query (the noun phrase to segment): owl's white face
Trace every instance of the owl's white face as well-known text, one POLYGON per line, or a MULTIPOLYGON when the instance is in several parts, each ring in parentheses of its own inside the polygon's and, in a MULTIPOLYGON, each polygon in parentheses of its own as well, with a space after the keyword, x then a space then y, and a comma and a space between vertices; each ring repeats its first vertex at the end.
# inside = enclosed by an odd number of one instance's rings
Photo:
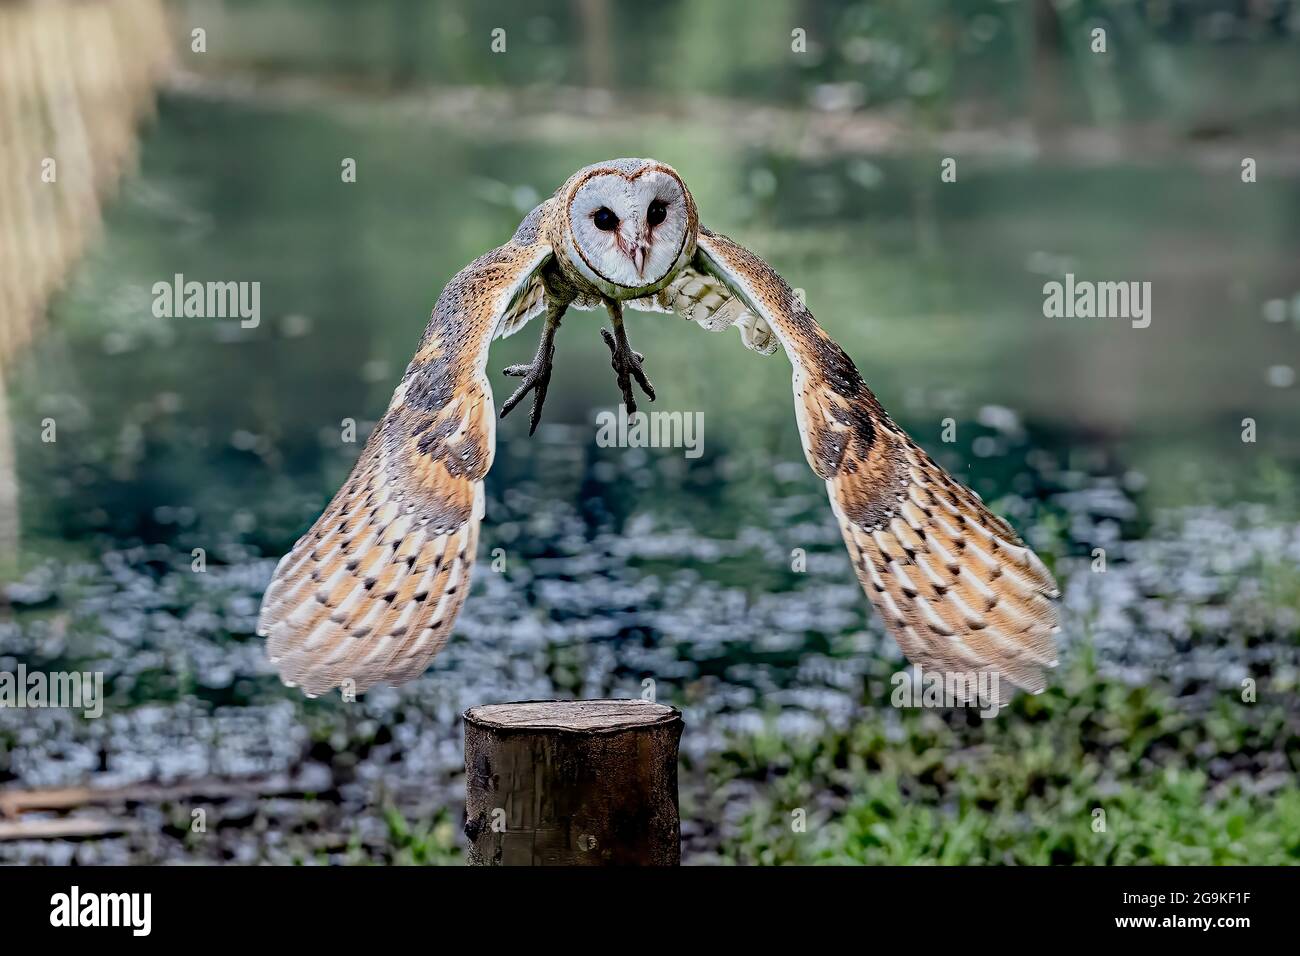
POLYGON ((571 237, 577 253, 574 265, 602 291, 620 298, 622 292, 656 286, 678 265, 687 241, 690 226, 687 196, 678 177, 661 169, 648 168, 631 178, 617 172, 599 173, 585 180, 573 195, 568 212, 571 237))

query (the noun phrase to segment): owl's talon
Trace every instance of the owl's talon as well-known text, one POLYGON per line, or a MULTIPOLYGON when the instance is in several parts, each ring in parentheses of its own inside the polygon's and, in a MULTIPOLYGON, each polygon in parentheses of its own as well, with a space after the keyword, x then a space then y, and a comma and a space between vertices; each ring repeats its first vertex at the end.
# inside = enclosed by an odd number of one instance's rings
POLYGON ((631 384, 634 380, 652 402, 656 397, 654 388, 643 370, 644 355, 630 348, 625 335, 621 321, 617 321, 613 331, 601 326, 602 338, 611 351, 611 364, 616 373, 618 385, 623 395, 623 402, 629 414, 636 412, 636 402, 631 384))
POLYGON ((501 419, 507 416, 531 390, 535 393, 531 407, 529 435, 533 435, 539 423, 551 375, 551 356, 547 356, 543 364, 523 365, 512 366, 503 370, 503 374, 516 377, 523 376, 524 380, 511 396, 503 403, 500 413, 501 419))
POLYGON ((551 375, 552 367, 553 348, 549 350, 540 348, 532 364, 510 366, 503 370, 503 374, 514 377, 523 377, 524 381, 519 386, 502 405, 500 415, 502 419, 519 404, 528 392, 533 391, 534 395, 530 413, 530 422, 529 435, 533 435, 539 423, 551 375))
POLYGON ((562 305, 549 315, 536 353, 531 363, 512 365, 502 370, 503 375, 525 379, 502 405, 499 417, 503 419, 515 408, 528 392, 534 392, 530 415, 529 436, 533 435, 539 423, 552 371, 554 352, 554 338, 563 310, 562 305))

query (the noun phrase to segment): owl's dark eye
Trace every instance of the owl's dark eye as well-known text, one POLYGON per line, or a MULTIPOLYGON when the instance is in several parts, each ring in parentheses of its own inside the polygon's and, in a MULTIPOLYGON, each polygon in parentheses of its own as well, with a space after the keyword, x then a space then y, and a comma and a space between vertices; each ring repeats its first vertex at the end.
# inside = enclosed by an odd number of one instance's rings
POLYGON ((596 227, 603 231, 612 231, 617 227, 619 222, 618 218, 611 210, 606 207, 601 207, 594 213, 593 220, 596 227))
POLYGON ((647 212, 647 221, 648 225, 655 226, 661 223, 665 220, 667 211, 666 205, 663 201, 656 199, 650 203, 647 212))

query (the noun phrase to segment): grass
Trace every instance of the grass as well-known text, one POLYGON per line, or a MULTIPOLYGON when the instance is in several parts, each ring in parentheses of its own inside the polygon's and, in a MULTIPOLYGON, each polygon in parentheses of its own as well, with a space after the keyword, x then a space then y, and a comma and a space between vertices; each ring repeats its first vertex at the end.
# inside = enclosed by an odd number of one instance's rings
POLYGON ((457 826, 453 824, 450 812, 445 809, 439 810, 430 821, 412 824, 397 808, 387 807, 384 812, 392 848, 392 855, 388 862, 395 865, 448 865, 462 862, 462 852, 456 841, 457 826))
POLYGON ((724 813, 728 794, 742 807, 718 846, 718 861, 742 864, 1249 864, 1300 864, 1300 793, 1296 773, 1300 744, 1282 698, 1270 702, 1266 684, 1253 704, 1234 692, 1203 689, 1181 697, 1155 687, 1131 687, 1100 675, 1089 655, 1082 655, 1052 689, 1037 697, 1021 697, 995 720, 981 721, 962 712, 888 709, 870 711, 852 727, 793 744, 769 733, 739 738, 700 771, 707 782, 701 813, 724 813))

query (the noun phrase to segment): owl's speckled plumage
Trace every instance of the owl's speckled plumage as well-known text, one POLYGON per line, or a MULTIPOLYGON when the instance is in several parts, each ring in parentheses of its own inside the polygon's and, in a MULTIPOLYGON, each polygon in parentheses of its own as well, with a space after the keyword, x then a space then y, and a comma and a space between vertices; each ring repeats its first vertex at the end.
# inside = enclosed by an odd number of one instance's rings
POLYGON ((348 480, 310 530, 280 562, 265 596, 259 626, 283 678, 314 695, 343 684, 359 692, 380 681, 399 683, 418 676, 446 641, 469 586, 483 504, 483 479, 494 457, 495 411, 486 369, 489 342, 546 312, 557 324, 565 308, 609 307, 621 329, 621 306, 678 314, 714 331, 737 326, 747 347, 766 355, 782 345, 792 364, 796 415, 809 465, 823 479, 862 587, 910 660, 937 671, 994 672, 1033 692, 1044 688, 1043 668, 1055 665, 1056 589, 1050 573, 1005 521, 988 512, 977 495, 948 476, 884 411, 846 354, 828 336, 782 278, 756 255, 699 225, 694 201, 674 170, 652 160, 615 160, 581 169, 524 220, 509 243, 473 261, 449 282, 436 304, 420 345, 348 480), (619 209, 618 226, 603 247, 582 244, 607 238, 583 227, 588 239, 575 239, 570 211, 604 203, 619 209), (661 195, 670 212, 661 227, 639 218, 626 204, 661 195))

